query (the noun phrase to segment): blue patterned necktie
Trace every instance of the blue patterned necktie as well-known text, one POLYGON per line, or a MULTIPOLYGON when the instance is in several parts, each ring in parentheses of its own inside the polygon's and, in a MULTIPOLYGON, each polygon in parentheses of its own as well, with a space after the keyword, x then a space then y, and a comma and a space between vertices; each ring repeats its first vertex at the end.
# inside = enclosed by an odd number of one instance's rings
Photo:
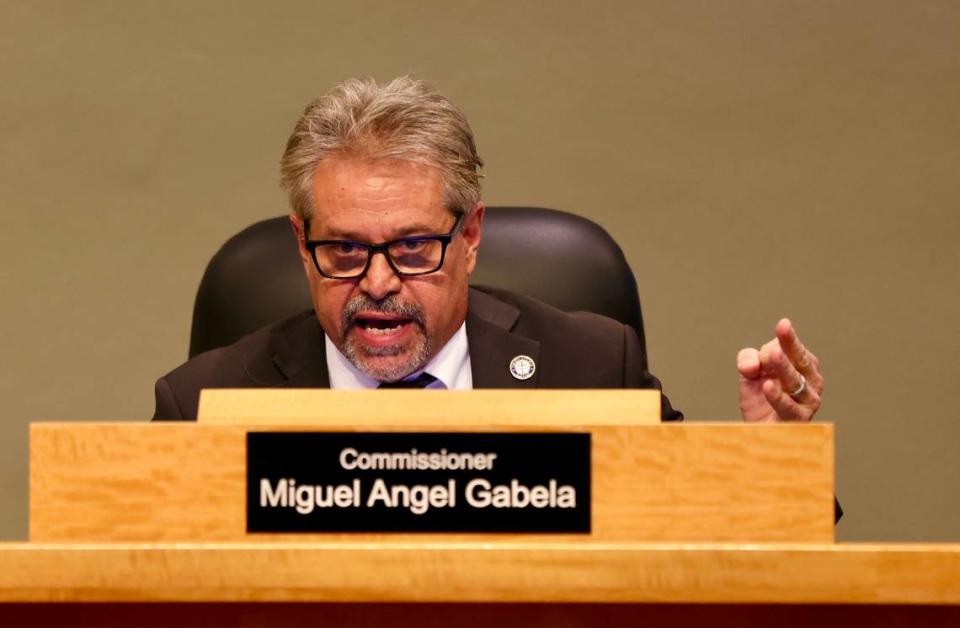
POLYGON ((402 380, 395 382, 383 382, 377 387, 381 389, 396 388, 425 388, 437 380, 437 378, 425 372, 423 372, 415 378, 407 380, 402 380))

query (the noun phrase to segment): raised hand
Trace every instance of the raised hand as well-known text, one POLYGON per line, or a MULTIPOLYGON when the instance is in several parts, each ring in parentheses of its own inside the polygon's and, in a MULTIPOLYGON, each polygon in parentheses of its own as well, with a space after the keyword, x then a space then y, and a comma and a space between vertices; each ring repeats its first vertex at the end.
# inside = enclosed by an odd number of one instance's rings
POLYGON ((744 348, 737 354, 737 367, 740 378, 740 407, 744 421, 753 422, 796 421, 809 422, 820 407, 825 378, 820 373, 820 360, 805 347, 799 339, 789 319, 783 318, 776 324, 776 337, 759 348, 744 348))

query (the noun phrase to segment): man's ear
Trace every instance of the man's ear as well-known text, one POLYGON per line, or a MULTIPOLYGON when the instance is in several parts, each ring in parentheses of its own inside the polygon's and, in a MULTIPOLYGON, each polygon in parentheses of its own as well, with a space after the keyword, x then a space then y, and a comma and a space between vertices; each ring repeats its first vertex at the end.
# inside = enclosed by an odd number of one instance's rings
POLYGON ((299 254, 305 269, 308 273, 312 262, 311 256, 305 246, 305 241, 308 237, 305 231, 303 222, 296 213, 291 212, 289 216, 290 223, 296 236, 299 254))
POLYGON ((472 274, 476 265, 478 251, 481 240, 482 225, 485 211, 485 206, 482 202, 478 202, 473 210, 468 216, 464 218, 465 223, 461 230, 461 234, 464 239, 466 247, 466 253, 467 273, 472 274))

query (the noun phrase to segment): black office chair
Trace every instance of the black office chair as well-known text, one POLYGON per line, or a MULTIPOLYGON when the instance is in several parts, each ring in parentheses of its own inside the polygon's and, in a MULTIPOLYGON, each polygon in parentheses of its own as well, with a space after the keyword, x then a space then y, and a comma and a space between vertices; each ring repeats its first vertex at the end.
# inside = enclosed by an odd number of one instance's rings
MULTIPOLYGON (((636 282, 619 246, 600 226, 580 216, 556 210, 530 207, 487 207, 477 269, 471 279, 472 284, 496 287, 531 296, 567 311, 592 311, 633 326, 645 347, 641 310, 636 282)), ((228 344, 257 329, 313 306, 293 231, 286 216, 258 222, 229 239, 209 262, 199 287, 195 302, 189 356, 228 344)))

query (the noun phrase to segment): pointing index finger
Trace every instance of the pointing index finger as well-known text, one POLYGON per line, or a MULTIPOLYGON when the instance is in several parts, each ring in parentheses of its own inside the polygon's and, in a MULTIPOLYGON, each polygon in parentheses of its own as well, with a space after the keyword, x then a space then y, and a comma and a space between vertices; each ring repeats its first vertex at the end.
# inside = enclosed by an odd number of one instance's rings
POLYGON ((805 347, 797 335, 791 321, 786 318, 782 318, 778 323, 776 327, 776 333, 781 347, 792 364, 802 373, 807 376, 812 375, 812 362, 809 351, 805 347))

